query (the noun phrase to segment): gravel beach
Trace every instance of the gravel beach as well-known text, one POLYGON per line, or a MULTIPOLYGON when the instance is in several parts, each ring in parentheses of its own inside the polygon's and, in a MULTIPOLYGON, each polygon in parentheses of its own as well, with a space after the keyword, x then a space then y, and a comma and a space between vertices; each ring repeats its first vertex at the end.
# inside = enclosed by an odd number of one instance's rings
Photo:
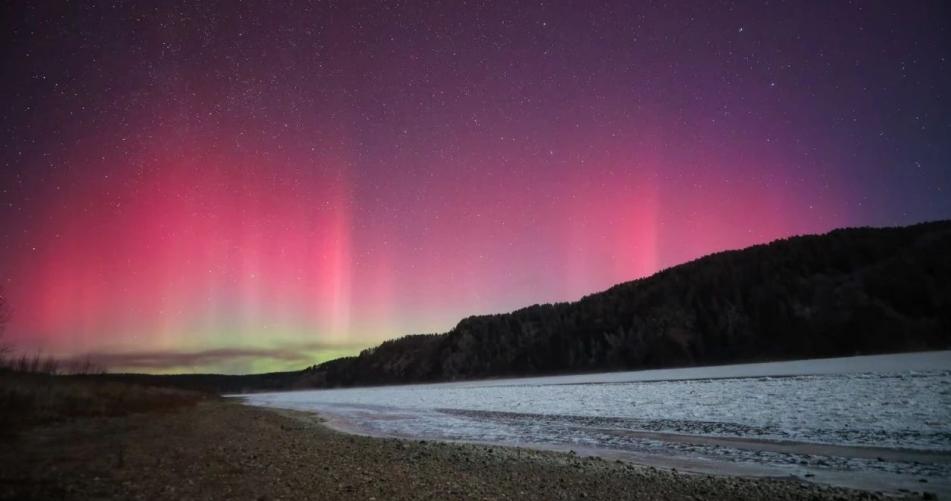
MULTIPOLYGON (((233 401, 212 400, 172 411, 111 418, 84 418, 34 428, 13 438, 5 437, 0 456, 0 499, 240 499, 263 500, 292 499, 352 499, 375 500, 406 499, 653 499, 688 500, 721 499, 831 500, 883 498, 880 494, 819 486, 788 479, 757 479, 691 474, 562 453, 510 448, 373 438, 346 434, 324 427, 317 415, 247 407, 233 401)), ((932 498, 929 494, 908 493, 909 497, 932 498)))

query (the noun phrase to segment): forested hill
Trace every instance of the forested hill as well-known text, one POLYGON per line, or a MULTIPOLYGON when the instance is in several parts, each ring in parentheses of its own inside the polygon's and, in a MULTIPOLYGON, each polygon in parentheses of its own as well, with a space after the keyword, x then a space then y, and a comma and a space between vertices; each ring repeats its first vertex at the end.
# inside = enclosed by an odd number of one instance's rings
POLYGON ((446 334, 406 336, 364 351, 359 356, 334 360, 297 372, 241 376, 200 375, 116 377, 228 392, 273 389, 369 385, 683 366, 951 348, 951 220, 898 228, 837 230, 824 235, 795 237, 736 251, 722 252, 662 271, 652 276, 619 285, 572 303, 535 305, 510 313, 466 318, 446 334))
POLYGON ((359 356, 334 360, 305 370, 299 383, 308 386, 349 386, 682 366, 951 348, 951 220, 897 228, 865 228, 836 230, 824 235, 795 237, 741 250, 717 253, 568 303, 535 305, 510 313, 466 318, 446 334, 406 336, 364 351, 359 356))

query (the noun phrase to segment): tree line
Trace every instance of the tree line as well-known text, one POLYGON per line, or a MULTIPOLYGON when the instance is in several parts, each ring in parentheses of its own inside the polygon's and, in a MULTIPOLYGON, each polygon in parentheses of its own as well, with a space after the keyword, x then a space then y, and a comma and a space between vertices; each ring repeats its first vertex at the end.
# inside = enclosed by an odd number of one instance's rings
POLYGON ((309 368, 297 380, 298 384, 321 387, 384 384, 686 366, 951 348, 951 220, 897 228, 860 228, 836 230, 824 235, 793 237, 737 251, 721 252, 567 303, 533 305, 510 313, 466 318, 446 334, 409 336, 389 341, 353 357, 334 360, 309 368))

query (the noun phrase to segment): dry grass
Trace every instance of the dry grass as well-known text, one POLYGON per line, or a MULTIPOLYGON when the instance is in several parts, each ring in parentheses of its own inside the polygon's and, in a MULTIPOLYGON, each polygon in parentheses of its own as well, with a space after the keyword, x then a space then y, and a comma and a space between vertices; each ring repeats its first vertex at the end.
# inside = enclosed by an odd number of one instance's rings
POLYGON ((141 385, 105 380, 92 376, 57 376, 45 374, 7 373, 0 374, 0 434, 10 434, 27 427, 81 417, 110 417, 145 412, 165 412, 215 397, 211 395, 177 389, 141 385))

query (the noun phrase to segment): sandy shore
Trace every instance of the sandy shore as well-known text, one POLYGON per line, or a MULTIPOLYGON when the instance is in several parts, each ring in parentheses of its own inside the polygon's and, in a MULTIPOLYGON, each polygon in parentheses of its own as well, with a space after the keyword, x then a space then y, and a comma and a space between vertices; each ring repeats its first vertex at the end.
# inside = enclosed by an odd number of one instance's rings
POLYGON ((177 410, 109 418, 79 418, 70 422, 34 428, 14 438, 5 437, 0 456, 0 499, 378 499, 539 499, 778 499, 829 500, 881 498, 875 493, 823 487, 786 479, 759 479, 691 474, 562 453, 460 444, 431 443, 350 435, 326 428, 315 415, 246 407, 234 402, 210 401, 177 410))

